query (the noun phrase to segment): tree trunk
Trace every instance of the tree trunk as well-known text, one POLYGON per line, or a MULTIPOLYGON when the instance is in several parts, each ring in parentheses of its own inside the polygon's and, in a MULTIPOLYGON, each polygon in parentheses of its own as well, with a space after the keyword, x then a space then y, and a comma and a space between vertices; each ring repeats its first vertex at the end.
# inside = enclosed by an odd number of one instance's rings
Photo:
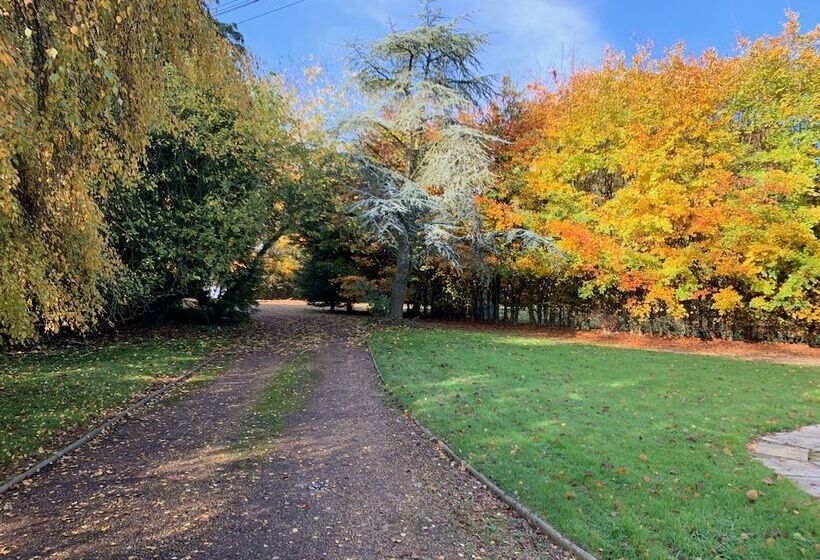
POLYGON ((390 297, 390 303, 389 318, 393 320, 400 320, 403 316, 403 308, 409 279, 410 267, 410 246, 409 241, 405 238, 400 238, 398 246, 396 268, 394 279, 392 285, 390 297))
POLYGON ((494 292, 492 306, 492 319, 497 322, 500 318, 501 292, 501 287, 502 281, 500 275, 496 275, 494 283, 494 292))

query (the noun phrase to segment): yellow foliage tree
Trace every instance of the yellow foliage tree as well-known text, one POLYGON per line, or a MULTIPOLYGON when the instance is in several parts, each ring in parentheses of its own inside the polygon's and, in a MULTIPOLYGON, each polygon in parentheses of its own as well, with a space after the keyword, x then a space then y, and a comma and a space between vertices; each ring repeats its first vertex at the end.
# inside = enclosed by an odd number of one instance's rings
MULTIPOLYGON (((684 321, 706 317, 709 322, 741 316, 749 328, 795 324, 810 336, 820 325, 820 242, 818 238, 817 186, 820 137, 820 26, 801 34, 796 14, 789 13, 781 35, 740 41, 738 55, 723 58, 711 49, 696 58, 677 45, 658 60, 644 47, 630 60, 608 51, 601 68, 580 70, 551 88, 540 87, 520 118, 537 123, 535 137, 522 142, 515 161, 526 170, 524 185, 507 204, 521 222, 543 233, 554 235, 571 259, 566 275, 584 280, 580 293, 586 300, 604 297, 627 309, 638 322, 662 315, 684 321)), ((494 206, 491 217, 503 216, 503 210, 494 206)))
POLYGON ((35 338, 39 332, 54 333, 64 329, 81 330, 93 322, 101 307, 100 286, 115 273, 116 261, 105 242, 104 225, 95 200, 114 184, 127 184, 137 172, 151 126, 168 117, 161 85, 168 64, 193 81, 204 80, 229 88, 241 80, 239 55, 220 35, 200 0, 0 0, 0 336, 16 343, 35 338))

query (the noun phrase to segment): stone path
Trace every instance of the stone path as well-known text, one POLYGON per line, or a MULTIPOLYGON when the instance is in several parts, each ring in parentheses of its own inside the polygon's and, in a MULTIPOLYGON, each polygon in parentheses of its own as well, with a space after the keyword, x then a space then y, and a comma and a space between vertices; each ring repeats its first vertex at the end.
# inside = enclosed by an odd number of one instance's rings
POLYGON ((196 388, 181 397, 154 404, 137 415, 0 498, 0 554, 3 558, 78 559, 86 558, 151 559, 390 559, 565 559, 569 556, 538 534, 472 478, 455 467, 416 430, 412 422, 387 403, 359 335, 361 321, 351 317, 312 312, 300 307, 264 304, 258 316, 263 344, 237 361, 214 381, 196 388), (244 454, 242 443, 253 428, 254 405, 273 375, 293 362, 308 362, 316 377, 315 386, 303 409, 288 417, 281 433, 269 435, 269 452, 261 456, 244 454))
POLYGON ((776 433, 761 437, 751 444, 751 451, 753 456, 768 467, 790 479, 814 497, 820 497, 820 424, 803 427, 793 431, 776 433))

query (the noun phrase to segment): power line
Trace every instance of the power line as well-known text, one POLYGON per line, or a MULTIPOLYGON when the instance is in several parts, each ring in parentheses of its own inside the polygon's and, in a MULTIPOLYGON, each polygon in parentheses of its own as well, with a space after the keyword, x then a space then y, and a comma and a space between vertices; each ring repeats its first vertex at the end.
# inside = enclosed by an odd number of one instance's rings
POLYGON ((211 2, 214 4, 211 10, 214 15, 218 13, 226 10, 238 4, 246 2, 248 0, 230 0, 223 2, 211 2))
POLYGON ((214 13, 214 15, 223 15, 259 2, 261 0, 236 0, 233 2, 227 3, 219 7, 214 13))
POLYGON ((243 20, 236 22, 236 26, 262 17, 287 8, 308 1, 306 0, 297 0, 290 3, 283 5, 271 10, 264 12, 243 20))

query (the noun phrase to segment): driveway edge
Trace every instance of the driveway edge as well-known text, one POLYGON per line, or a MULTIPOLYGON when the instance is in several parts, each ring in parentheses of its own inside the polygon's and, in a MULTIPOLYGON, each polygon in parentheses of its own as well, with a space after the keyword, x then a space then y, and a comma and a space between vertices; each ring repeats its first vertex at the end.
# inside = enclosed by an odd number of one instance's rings
POLYGON ((459 464, 469 473, 486 487, 498 498, 505 503, 533 527, 543 533, 554 543, 582 560, 597 560, 599 559, 567 538, 559 531, 538 516, 517 500, 505 492, 488 478, 459 456, 443 441, 437 437, 423 425, 401 404, 385 382, 385 381, 368 342, 367 349, 378 378, 386 394, 402 409, 404 413, 429 440, 443 450, 451 459, 459 464))
POLYGON ((25 471, 4 481, 0 488, 0 495, 35 475, 45 468, 56 462, 69 453, 95 438, 103 432, 119 423, 139 409, 160 397, 207 366, 215 362, 219 355, 213 354, 187 370, 173 380, 152 391, 136 402, 130 405, 119 413, 103 422, 73 441, 34 465, 25 471))

